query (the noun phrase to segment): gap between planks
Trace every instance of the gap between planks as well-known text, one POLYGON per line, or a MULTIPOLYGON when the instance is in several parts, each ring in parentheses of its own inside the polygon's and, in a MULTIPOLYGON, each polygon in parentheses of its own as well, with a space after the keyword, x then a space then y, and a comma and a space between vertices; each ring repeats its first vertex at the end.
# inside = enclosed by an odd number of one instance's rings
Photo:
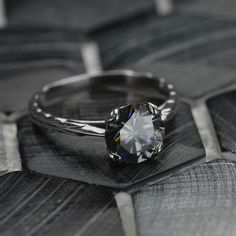
POLYGON ((115 198, 119 212, 122 225, 124 233, 124 236, 137 236, 137 230, 135 218, 135 214, 132 197, 129 193, 125 192, 120 192, 116 194, 115 193, 115 198))
POLYGON ((220 145, 217 136, 211 116, 208 108, 207 107, 205 100, 200 99, 195 102, 191 105, 191 111, 200 136, 202 142, 206 153, 206 162, 218 159, 223 159, 223 158, 220 145))

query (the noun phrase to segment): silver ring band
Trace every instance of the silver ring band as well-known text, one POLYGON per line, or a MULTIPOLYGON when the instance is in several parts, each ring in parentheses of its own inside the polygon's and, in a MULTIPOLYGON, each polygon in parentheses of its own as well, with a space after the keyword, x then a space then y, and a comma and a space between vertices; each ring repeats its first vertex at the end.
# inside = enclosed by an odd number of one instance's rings
MULTIPOLYGON (((155 88, 167 98, 161 106, 155 106, 155 110, 160 114, 161 120, 164 124, 173 117, 176 111, 177 95, 172 84, 168 83, 165 79, 155 77, 150 73, 146 72, 142 73, 128 70, 118 70, 116 71, 108 71, 90 75, 91 74, 84 74, 63 79, 47 85, 44 87, 32 97, 30 104, 30 112, 33 122, 42 127, 74 135, 88 135, 104 137, 106 132, 106 120, 81 120, 69 119, 65 117, 58 117, 46 112, 41 102, 50 99, 50 94, 56 93, 60 94, 60 91, 65 91, 71 89, 79 92, 90 88, 91 86, 111 84, 114 85, 118 84, 127 87, 138 84, 144 88, 155 88)), ((62 94, 56 99, 63 99, 62 94)))

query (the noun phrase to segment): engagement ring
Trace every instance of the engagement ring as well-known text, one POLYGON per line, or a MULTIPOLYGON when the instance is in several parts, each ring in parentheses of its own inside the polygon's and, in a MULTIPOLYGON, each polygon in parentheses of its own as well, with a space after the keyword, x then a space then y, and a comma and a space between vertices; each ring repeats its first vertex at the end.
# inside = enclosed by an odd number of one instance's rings
POLYGON ((176 111, 177 100, 177 96, 173 85, 169 83, 163 78, 157 78, 150 73, 144 73, 127 70, 118 70, 116 71, 107 71, 95 74, 84 74, 60 80, 45 86, 37 93, 32 98, 30 105, 30 111, 33 122, 42 127, 74 135, 88 135, 101 137, 105 137, 109 157, 115 161, 123 163, 136 164, 150 159, 154 159, 158 157, 158 153, 162 150, 165 131, 165 126, 169 120, 173 117, 176 111), (137 85, 141 86, 143 90, 151 88, 162 94, 165 100, 161 105, 157 105, 150 102, 146 101, 140 103, 126 104, 120 107, 116 107, 108 114, 106 119, 100 120, 85 120, 71 119, 67 117, 57 117, 56 115, 46 112, 44 103, 53 103, 53 100, 58 100, 63 99, 63 94, 71 92, 78 93, 91 89, 91 87, 96 88, 97 85, 102 86, 114 86, 118 85, 127 88, 137 85))

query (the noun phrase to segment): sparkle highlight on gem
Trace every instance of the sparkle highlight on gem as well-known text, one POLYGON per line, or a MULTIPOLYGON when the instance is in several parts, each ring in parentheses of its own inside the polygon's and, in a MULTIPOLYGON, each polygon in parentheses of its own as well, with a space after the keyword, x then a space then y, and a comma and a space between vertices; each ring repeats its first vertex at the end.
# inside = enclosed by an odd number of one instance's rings
POLYGON ((149 103, 143 104, 134 104, 126 106, 119 108, 119 112, 112 112, 113 116, 115 114, 117 116, 107 122, 106 132, 105 136, 109 154, 113 159, 128 163, 138 163, 156 157, 157 153, 161 150, 163 143, 164 128, 162 125, 160 115, 154 104, 149 103))

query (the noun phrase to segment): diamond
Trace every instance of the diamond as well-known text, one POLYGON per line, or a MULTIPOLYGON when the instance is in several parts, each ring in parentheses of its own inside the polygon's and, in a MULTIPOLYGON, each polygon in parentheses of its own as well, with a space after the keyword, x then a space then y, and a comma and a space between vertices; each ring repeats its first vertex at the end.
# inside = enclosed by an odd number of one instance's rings
POLYGON ((128 163, 138 163, 156 157, 156 154, 161 150, 163 143, 164 128, 162 124, 160 114, 157 109, 156 106, 150 103, 143 104, 134 104, 126 106, 121 107, 112 111, 111 115, 111 119, 107 119, 106 131, 105 136, 109 154, 113 159, 128 163))

